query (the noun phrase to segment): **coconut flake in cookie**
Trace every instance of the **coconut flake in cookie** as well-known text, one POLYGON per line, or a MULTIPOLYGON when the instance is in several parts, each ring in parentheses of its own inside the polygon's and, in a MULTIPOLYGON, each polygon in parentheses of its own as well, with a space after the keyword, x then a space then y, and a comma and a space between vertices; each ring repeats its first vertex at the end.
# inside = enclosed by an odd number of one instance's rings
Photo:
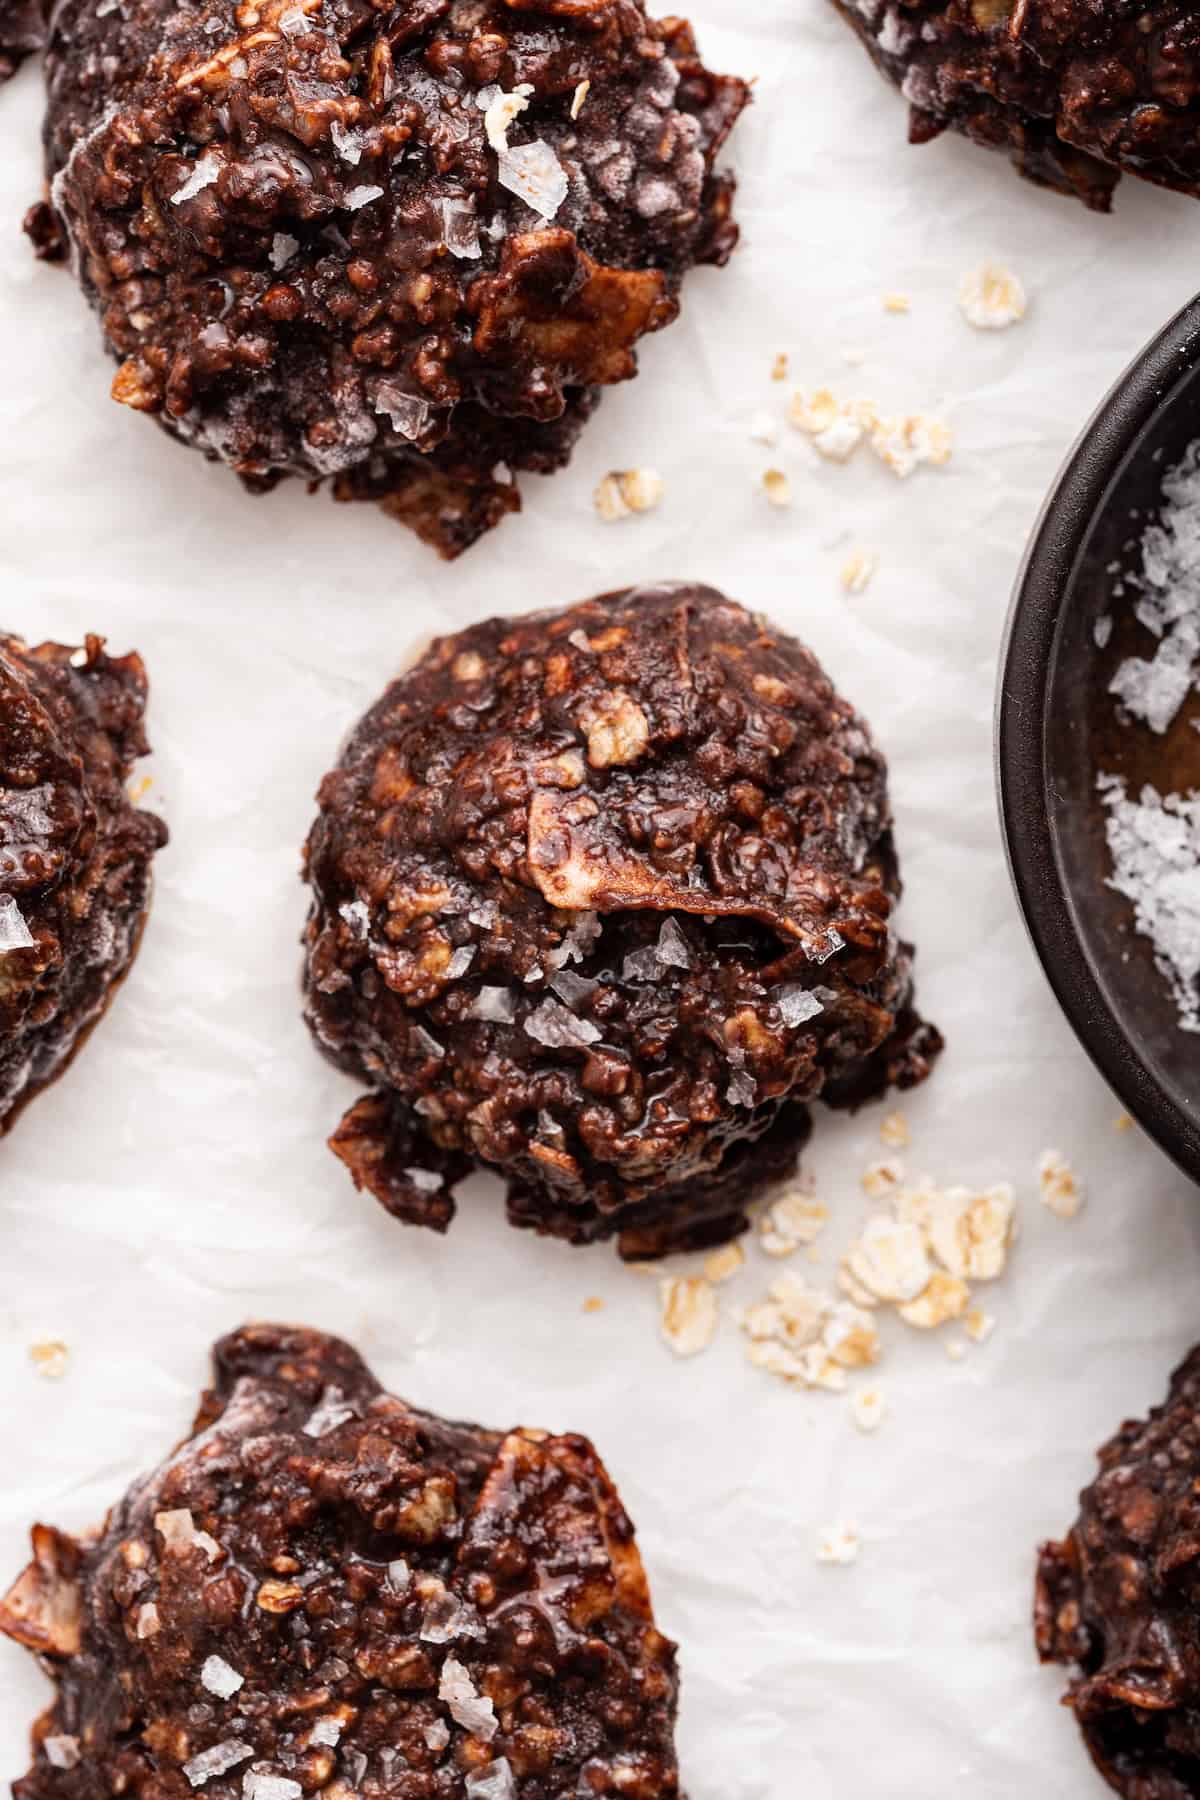
POLYGON ((148 683, 138 655, 110 658, 97 636, 80 649, 46 642, 33 648, 17 637, 0 633, 0 1135, 9 1128, 25 1104, 62 1072, 104 1011, 135 955, 149 905, 152 857, 167 839, 161 820, 134 807, 124 786, 135 761, 148 751, 142 724, 148 683))
POLYGON ((1073 1673, 1067 1696, 1094 1762, 1111 1787, 1129 1800, 1181 1800, 1200 1791, 1200 1669, 1195 1648, 1195 1595, 1191 1577, 1197 1557, 1196 1498, 1200 1477, 1200 1349, 1193 1351, 1173 1376, 1167 1400, 1144 1420, 1125 1423, 1099 1454, 1099 1474, 1080 1497, 1079 1517, 1063 1541, 1045 1544, 1040 1553, 1035 1604, 1036 1647, 1043 1662, 1064 1663, 1073 1673))
POLYGON ((923 144, 948 129, 1007 154, 1025 177, 1105 212, 1124 170, 1189 194, 1200 194, 1200 17, 1191 5, 1143 9, 1101 0, 911 0, 833 0, 886 76, 899 88, 910 109, 910 141, 923 144))
POLYGON ((611 594, 560 613, 487 621, 437 643, 365 716, 325 783, 305 859, 314 897, 306 937, 306 1016, 320 1049, 368 1087, 331 1139, 353 1177, 400 1219, 445 1230, 454 1214, 453 1188, 479 1163, 506 1177, 510 1221, 578 1244, 617 1235, 622 1255, 637 1258, 722 1243, 746 1228, 748 1202, 793 1171, 814 1099, 845 1107, 923 1079, 942 1041, 912 1010, 911 951, 891 929, 899 885, 884 762, 863 724, 803 646, 709 587, 665 584, 611 594))
POLYGON ((657 1631, 632 1525, 602 1464, 585 1438, 517 1428, 506 1434, 440 1420, 385 1392, 349 1345, 313 1331, 258 1324, 217 1344, 214 1388, 204 1396, 191 1438, 116 1504, 99 1535, 79 1541, 43 1525, 34 1529, 34 1560, 0 1604, 0 1630, 35 1652, 57 1686, 55 1701, 34 1727, 34 1766, 17 1785, 24 1800, 78 1800, 136 1790, 215 1800, 298 1800, 303 1793, 364 1793, 378 1800, 531 1800, 566 1794, 677 1796, 675 1647, 657 1631), (309 1425, 320 1411, 340 1420, 316 1438, 309 1425))
POLYGON ((48 44, 47 202, 32 211, 28 228, 41 256, 70 255, 118 366, 112 394, 263 492, 288 476, 330 485, 339 500, 373 500, 448 557, 459 553, 521 504, 513 471, 551 472, 565 464, 602 388, 634 375, 638 340, 675 320, 684 276, 698 263, 724 264, 735 245, 731 178, 715 171, 715 159, 750 94, 745 83, 707 70, 685 21, 648 19, 642 1, 420 0, 394 14, 342 0, 216 0, 184 9, 171 0, 81 0, 48 44))

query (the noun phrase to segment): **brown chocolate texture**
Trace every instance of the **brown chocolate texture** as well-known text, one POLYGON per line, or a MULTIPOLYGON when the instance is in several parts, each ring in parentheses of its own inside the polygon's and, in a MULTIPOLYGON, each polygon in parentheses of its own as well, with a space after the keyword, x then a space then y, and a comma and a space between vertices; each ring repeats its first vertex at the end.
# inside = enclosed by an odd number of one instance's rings
POLYGON ((911 953, 891 928, 899 888, 884 763, 864 726, 803 647, 710 588, 666 584, 604 596, 565 612, 487 621, 440 642, 367 713, 323 787, 305 862, 314 897, 306 938, 306 1012, 321 1049, 371 1090, 346 1116, 331 1142, 355 1178, 401 1219, 445 1230, 454 1212, 453 1186, 478 1162, 505 1175, 511 1222, 578 1243, 615 1235, 631 1258, 720 1242, 744 1228, 754 1194, 792 1170, 816 1098, 844 1106, 923 1078, 942 1041, 912 1010, 911 953))

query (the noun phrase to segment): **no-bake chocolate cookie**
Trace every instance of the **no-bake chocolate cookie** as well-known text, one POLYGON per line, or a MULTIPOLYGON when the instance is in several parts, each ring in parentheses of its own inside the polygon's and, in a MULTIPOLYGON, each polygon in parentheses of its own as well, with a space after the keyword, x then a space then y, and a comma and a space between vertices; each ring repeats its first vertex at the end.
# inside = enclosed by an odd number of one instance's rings
POLYGON ((77 1541, 45 1525, 34 1528, 34 1560, 0 1605, 0 1629, 35 1652, 58 1686, 54 1705, 34 1726, 34 1767, 13 1789, 17 1800, 91 1800, 114 1794, 160 1800, 296 1800, 319 1791, 333 1800, 618 1800, 669 1800, 679 1792, 673 1733, 677 1694, 674 1646, 657 1631, 632 1526, 596 1453, 584 1438, 522 1429, 503 1434, 439 1420, 384 1392, 350 1346, 315 1332, 256 1325, 215 1347, 216 1386, 203 1399, 192 1437, 115 1507, 98 1537, 77 1541))
POLYGON ((47 47, 49 202, 32 213, 29 230, 43 255, 67 251, 118 363, 114 398, 152 415, 174 436, 227 463, 256 491, 289 477, 331 482, 338 498, 375 500, 450 557, 520 505, 513 470, 551 471, 565 463, 602 387, 635 374, 635 343, 677 316, 682 278, 698 262, 724 263, 735 242, 729 178, 714 173, 714 159, 749 95, 744 83, 708 72, 684 20, 649 20, 641 0, 415 0, 382 9, 363 0, 216 0, 62 0, 47 47))
POLYGON ((124 785, 136 758, 147 752, 143 724, 147 685, 140 657, 107 657, 100 638, 90 638, 82 651, 50 643, 31 648, 18 638, 0 632, 0 1134, 7 1130, 24 1104, 61 1073, 104 1010, 135 954, 149 903, 151 858, 167 839, 162 821, 132 805, 124 785))
POLYGON ((1097 1767, 1113 1789, 1131 1800, 1192 1800, 1200 1791, 1200 1641, 1197 1637, 1197 1575, 1200 1570, 1200 1348, 1174 1374, 1166 1404, 1152 1411, 1147 1421, 1127 1422, 1099 1454, 1100 1474, 1081 1496, 1079 1518, 1065 1540, 1042 1548, 1038 1573, 1035 1616, 1037 1648, 1043 1661, 1062 1662, 1077 1671, 1067 1696, 1097 1767))
POLYGON ((453 1187, 478 1162, 506 1176, 511 1222, 580 1243, 617 1234, 628 1257, 720 1242, 744 1228, 754 1193, 792 1170, 816 1097, 842 1106, 924 1078, 941 1039, 912 1012, 911 953, 891 929, 899 884, 883 760, 862 723, 802 646, 710 588, 670 584, 604 596, 569 611, 487 621, 437 643, 365 716, 323 788, 305 859, 314 897, 306 938, 307 1019, 323 1051, 372 1090, 348 1112, 331 1143, 355 1178, 401 1219, 445 1230, 454 1212, 453 1187))
POLYGON ((833 0, 910 104, 910 139, 924 143, 949 128, 1009 155, 1022 174, 1043 186, 1077 196, 1095 210, 1106 210, 1123 171, 1187 193, 1200 193, 1200 15, 1192 4, 1166 4, 1147 9, 1110 0, 1007 0, 833 0))

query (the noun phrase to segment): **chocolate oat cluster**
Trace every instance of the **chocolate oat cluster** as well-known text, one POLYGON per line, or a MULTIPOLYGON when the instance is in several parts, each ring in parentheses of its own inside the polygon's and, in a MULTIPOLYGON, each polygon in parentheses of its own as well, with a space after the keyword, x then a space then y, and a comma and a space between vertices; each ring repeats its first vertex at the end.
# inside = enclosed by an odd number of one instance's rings
POLYGON ((355 1178, 399 1218, 445 1230, 454 1213, 453 1187, 479 1162, 506 1176, 511 1222, 578 1243, 619 1234, 621 1253, 634 1258, 719 1242, 745 1228, 747 1201, 794 1166, 816 1097, 843 1106, 924 1078, 941 1039, 912 1012, 911 952, 891 930, 899 885, 883 761, 863 725, 803 647, 710 588, 670 584, 608 595, 561 613, 489 621, 441 641, 366 714, 325 783, 306 855, 314 899, 307 932, 307 1019, 324 1053, 371 1089, 347 1114, 331 1143, 355 1178))
POLYGON ((23 1105, 63 1071, 100 1016, 135 955, 149 902, 151 857, 167 840, 162 821, 133 807, 124 787, 134 762, 147 749, 142 727, 147 683, 140 657, 108 658, 100 638, 90 638, 82 651, 50 643, 31 648, 18 638, 0 633, 0 1134, 10 1127, 23 1105))
POLYGON ((1124 170, 1186 193, 1200 193, 1200 12, 1185 0, 1149 8, 1119 4, 1117 0, 1007 0, 833 0, 910 104, 910 139, 920 144, 949 128, 1009 155, 1023 175, 1042 185, 1079 198, 1095 210, 1109 210, 1113 192, 1124 170))
POLYGON ((1200 1790, 1200 1642, 1196 1633, 1198 1560, 1200 1556, 1200 1351, 1195 1349, 1174 1375, 1166 1404, 1152 1411, 1148 1420, 1127 1423, 1099 1453, 1100 1474, 1081 1496, 1079 1519, 1063 1542, 1046 1544, 1040 1556, 1035 1615, 1037 1648, 1043 1661, 1061 1662, 1078 1670, 1067 1695, 1095 1764, 1113 1789, 1131 1800, 1191 1800, 1200 1790))
POLYGON ((263 491, 287 476, 331 484, 339 499, 372 499, 451 557, 520 505, 513 470, 552 471, 565 463, 602 387, 635 374, 634 344, 677 316, 682 278, 698 262, 724 263, 735 242, 729 178, 713 173, 714 159, 749 95, 744 83, 708 72, 684 20, 651 21, 640 0, 405 0, 388 8, 357 0, 66 1, 54 11, 47 56, 49 202, 32 213, 29 227, 42 255, 68 253, 119 366, 112 393, 263 491))
POLYGON ((315 1792, 371 1800, 669 1800, 680 1791, 672 1736, 677 1694, 674 1647, 656 1629, 632 1526, 594 1450, 583 1438, 518 1429, 506 1435, 441 1421, 385 1393, 350 1346, 313 1331, 255 1325, 216 1345, 216 1387, 204 1397, 192 1437, 115 1507, 97 1538, 77 1541, 44 1525, 34 1528, 34 1560, 0 1605, 0 1629, 35 1652, 58 1684, 55 1702, 34 1728, 34 1767, 15 1787, 16 1800, 88 1800, 114 1795, 171 1800, 294 1800, 315 1792))

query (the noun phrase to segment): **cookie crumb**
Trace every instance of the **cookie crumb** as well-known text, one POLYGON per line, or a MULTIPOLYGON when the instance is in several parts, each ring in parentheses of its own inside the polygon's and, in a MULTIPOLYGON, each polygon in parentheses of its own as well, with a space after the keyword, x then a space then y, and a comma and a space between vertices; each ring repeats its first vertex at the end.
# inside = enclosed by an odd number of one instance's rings
POLYGON ((782 509, 789 508, 792 504, 792 493, 790 480, 784 472, 777 469, 769 469, 763 475, 762 484, 768 500, 772 506, 782 509))
POLYGON ((1038 1172, 1042 1201, 1059 1219, 1072 1220, 1078 1215, 1084 1204, 1084 1193, 1070 1165, 1059 1151, 1046 1150, 1039 1161, 1038 1172))
POLYGON ((605 475, 595 490, 593 498, 596 512, 604 522, 610 523, 653 510, 660 505, 665 493, 665 485, 659 474, 652 469, 636 469, 612 471, 605 475))
POLYGON ((585 1314, 596 1314, 605 1309, 605 1300, 599 1296, 590 1296, 583 1302, 583 1310, 585 1314))
POLYGON ((963 1360, 966 1354, 966 1346, 961 1339, 953 1338, 943 1339, 945 1352, 948 1359, 954 1362, 959 1362, 963 1360))
POLYGON ((858 1430, 865 1434, 871 1434, 878 1430, 887 1416, 887 1401, 882 1389, 875 1387, 858 1388, 851 1396, 850 1405, 854 1423, 858 1430))
POLYGON ((825 1529, 819 1534, 815 1559, 822 1564, 840 1566, 849 1566, 857 1561, 860 1553, 860 1537, 856 1528, 847 1524, 836 1524, 825 1529))
POLYGON ((1113 1125, 1113 1129, 1120 1133, 1128 1132, 1133 1128, 1134 1122, 1132 1117, 1127 1113, 1123 1112, 1115 1118, 1113 1125))
POLYGON ((786 353, 780 353, 775 356, 772 366, 771 379, 775 382, 783 382, 788 378, 789 360, 786 353))
POLYGON ((882 296, 882 303, 884 311, 893 315, 908 315, 911 311, 911 298, 908 294, 898 291, 889 291, 882 296))
POLYGON ((995 1330, 996 1318, 980 1308, 976 1307, 967 1312, 964 1322, 964 1328, 972 1342, 978 1344, 986 1343, 995 1330))
POLYGON ((906 1116, 898 1110, 885 1115, 880 1126, 880 1138, 885 1147, 893 1149, 904 1149, 910 1145, 910 1134, 906 1116))
POLYGON ((958 296, 960 309, 969 324, 979 330, 999 330, 1021 321, 1026 315, 1027 301, 1023 284, 1012 272, 995 262, 986 262, 962 276, 958 296))
POLYGON ((703 1267, 704 1278, 716 1286, 731 1279, 745 1263, 745 1254, 741 1244, 734 1242, 720 1248, 708 1256, 703 1267))
POLYGON ((857 548, 847 556, 842 565, 840 572, 841 585, 846 592, 853 594, 862 594, 869 586, 878 568, 878 557, 872 553, 857 548))
POLYGON ((711 1346, 718 1324, 718 1301, 713 1285, 702 1277, 668 1277, 661 1280, 659 1286, 662 1337, 673 1352, 681 1358, 693 1357, 711 1346))
POLYGON ((37 1373, 45 1379, 59 1380, 66 1374, 70 1352, 66 1343, 58 1339, 47 1338, 38 1340, 29 1347, 29 1356, 37 1373))

